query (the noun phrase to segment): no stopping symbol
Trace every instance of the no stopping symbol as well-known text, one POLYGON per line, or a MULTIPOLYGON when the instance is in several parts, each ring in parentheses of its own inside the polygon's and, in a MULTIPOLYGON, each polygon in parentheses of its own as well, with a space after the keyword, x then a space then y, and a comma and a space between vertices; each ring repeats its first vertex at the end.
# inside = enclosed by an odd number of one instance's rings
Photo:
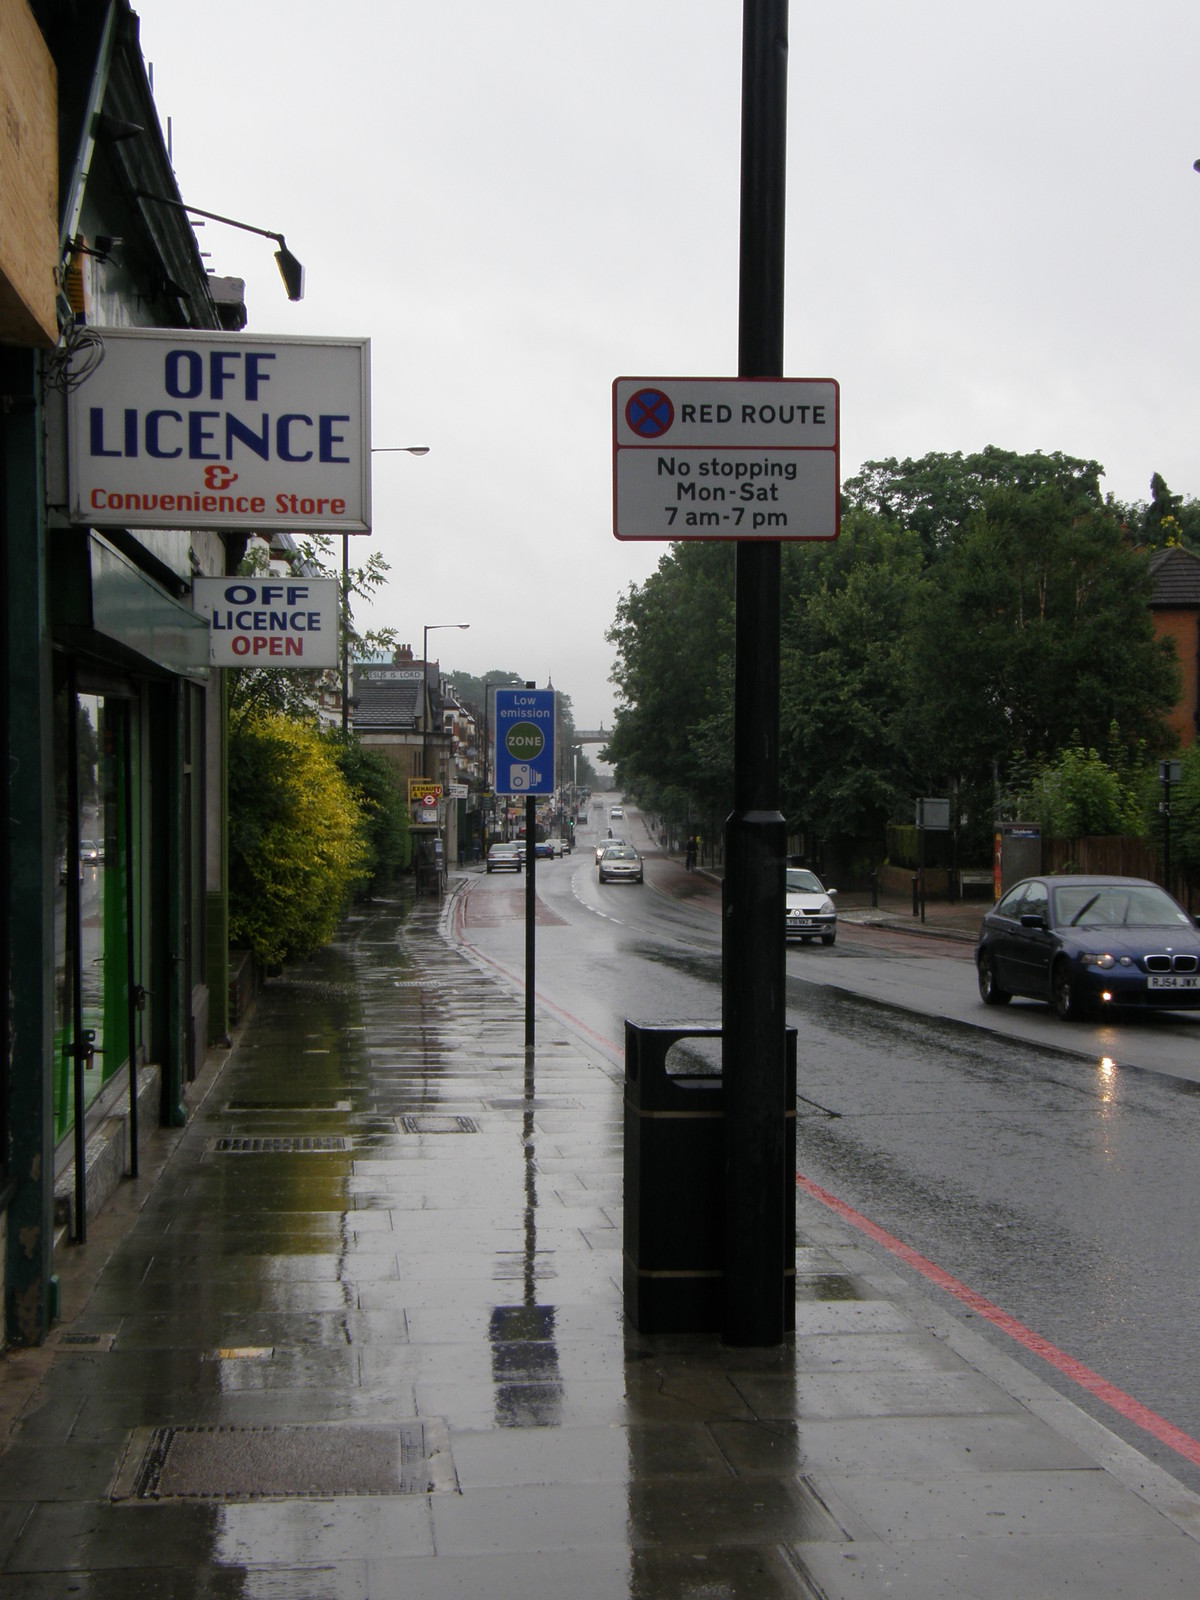
POLYGON ((668 395, 663 390, 647 387, 640 390, 631 397, 625 409, 626 420, 631 430, 639 437, 645 439, 659 438, 668 432, 674 421, 674 406, 668 395))

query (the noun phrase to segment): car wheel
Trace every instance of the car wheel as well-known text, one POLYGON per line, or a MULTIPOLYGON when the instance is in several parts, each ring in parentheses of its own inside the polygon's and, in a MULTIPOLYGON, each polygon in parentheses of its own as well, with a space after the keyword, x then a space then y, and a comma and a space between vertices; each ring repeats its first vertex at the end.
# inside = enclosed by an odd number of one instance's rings
POLYGON ((835 942, 836 935, 833 932, 828 934, 822 935, 822 944, 826 946, 832 946, 835 942))
POLYGON ((996 981, 992 958, 989 952, 983 951, 978 957, 977 973, 980 996, 985 1004, 996 1006, 1007 1004, 1011 998, 1011 994, 1000 986, 996 981))
POLYGON ((1085 1020, 1089 1009, 1072 980, 1069 966, 1064 959, 1056 963, 1051 975, 1051 1002, 1056 1015, 1063 1021, 1085 1020))

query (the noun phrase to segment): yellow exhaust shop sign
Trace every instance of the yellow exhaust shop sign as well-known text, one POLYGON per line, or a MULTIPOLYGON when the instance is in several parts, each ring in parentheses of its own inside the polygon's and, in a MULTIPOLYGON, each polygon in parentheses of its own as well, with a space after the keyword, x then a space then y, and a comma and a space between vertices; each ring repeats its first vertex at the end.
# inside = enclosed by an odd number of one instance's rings
POLYGON ((279 668, 325 668, 339 665, 338 602, 338 579, 255 577, 247 578, 197 578, 193 580, 193 610, 210 621, 210 665, 279 668))
POLYGON ((101 330, 102 360, 68 392, 69 508, 72 522, 98 527, 357 533, 370 532, 369 342, 253 336, 187 330, 101 330))

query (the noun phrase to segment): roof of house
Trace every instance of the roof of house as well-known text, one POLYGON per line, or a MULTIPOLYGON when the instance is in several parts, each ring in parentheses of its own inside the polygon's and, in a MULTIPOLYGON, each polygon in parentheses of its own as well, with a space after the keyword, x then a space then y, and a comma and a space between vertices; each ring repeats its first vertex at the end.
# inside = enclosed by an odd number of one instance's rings
POLYGON ((1200 608, 1200 555, 1180 546, 1174 546, 1154 552, 1149 564, 1153 580, 1151 606, 1155 608, 1174 609, 1200 608))
POLYGON ((356 703, 353 714, 354 727, 359 730, 415 730, 420 724, 422 693, 422 668, 419 662, 415 667, 410 664, 404 666, 360 665, 355 667, 353 691, 356 703))

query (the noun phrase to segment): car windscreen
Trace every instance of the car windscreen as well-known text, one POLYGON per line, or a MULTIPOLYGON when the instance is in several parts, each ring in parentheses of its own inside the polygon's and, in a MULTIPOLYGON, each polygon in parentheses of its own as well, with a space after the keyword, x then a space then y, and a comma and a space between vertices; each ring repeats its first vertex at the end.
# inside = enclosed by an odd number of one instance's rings
POLYGON ((1081 885, 1058 889, 1055 894, 1055 912, 1057 926, 1100 928, 1107 927, 1156 928, 1191 925, 1187 915, 1162 891, 1152 886, 1081 885))
POLYGON ((636 852, 629 848, 618 847, 604 851, 604 860, 608 861, 615 860, 638 860, 636 852))
POLYGON ((786 876, 786 889, 791 892, 810 893, 824 893, 824 889, 815 875, 808 871, 799 869, 787 869, 786 876))

